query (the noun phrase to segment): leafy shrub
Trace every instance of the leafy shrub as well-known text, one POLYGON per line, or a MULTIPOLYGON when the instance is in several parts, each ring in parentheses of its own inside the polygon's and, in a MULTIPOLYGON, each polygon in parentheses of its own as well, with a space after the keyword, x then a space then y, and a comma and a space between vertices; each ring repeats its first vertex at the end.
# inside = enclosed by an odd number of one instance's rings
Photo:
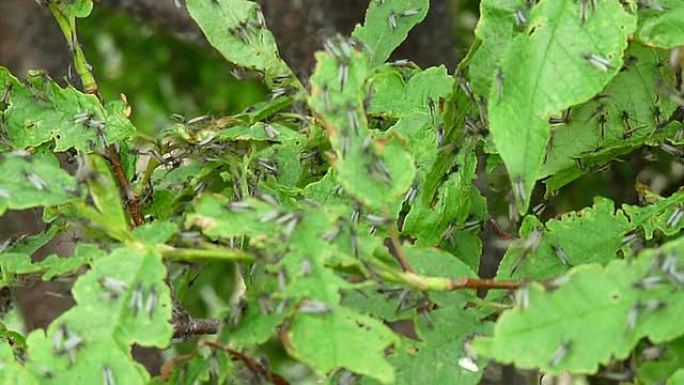
POLYGON ((155 136, 141 133, 129 120, 132 111, 126 99, 104 101, 76 36, 76 20, 91 13, 91 0, 46 0, 72 50, 81 85, 61 87, 41 71, 30 72, 24 82, 0 67, 0 212, 41 207, 49 229, 44 233, 3 244, 0 259, 3 287, 17 286, 27 276, 77 276, 72 292, 76 304, 45 329, 22 335, 4 326, 0 351, 0 378, 4 384, 47 384, 240 383, 251 375, 278 384, 323 380, 329 383, 477 384, 488 360, 554 375, 600 376, 647 384, 683 384, 684 280, 684 191, 675 191, 666 198, 638 183, 639 204, 622 204, 597 196, 592 206, 550 218, 542 213, 549 198, 566 196, 570 184, 611 166, 624 155, 651 147, 681 161, 684 140, 680 44, 684 46, 684 4, 677 0, 559 0, 555 1, 483 0, 475 45, 452 75, 444 66, 421 69, 407 61, 387 62, 395 49, 428 12, 429 0, 373 0, 351 37, 331 38, 317 55, 315 73, 303 83, 281 58, 257 3, 241 0, 187 0, 187 8, 212 45, 230 62, 260 75, 272 96, 235 116, 176 118, 155 136), (223 274, 221 320, 194 319, 182 307, 196 271, 218 267, 223 274), (162 375, 154 378, 131 355, 132 344, 162 348, 204 334, 186 355, 171 348, 162 375), (494 280, 478 278, 484 229, 504 239, 506 251, 494 280), (73 256, 32 261, 31 254, 59 233, 78 231, 80 237, 73 256), (510 201, 511 227, 522 214, 518 236, 510 236, 497 223, 501 202, 510 201), (509 176, 506 188, 491 189, 486 201, 475 181, 482 174, 494 183, 504 167, 509 176), (250 356, 264 355, 276 345, 289 355, 272 368, 250 356), (296 373, 297 367, 311 370, 308 380, 296 373), (536 182, 543 181, 545 193, 534 193, 536 182))

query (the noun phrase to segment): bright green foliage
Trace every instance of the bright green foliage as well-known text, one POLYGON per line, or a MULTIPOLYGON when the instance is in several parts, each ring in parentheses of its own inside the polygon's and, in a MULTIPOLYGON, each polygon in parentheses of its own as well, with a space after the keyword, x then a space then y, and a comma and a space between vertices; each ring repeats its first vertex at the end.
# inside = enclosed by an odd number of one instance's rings
POLYGON ((393 70, 381 72, 372 78, 372 87, 375 93, 371 100, 370 114, 387 118, 397 118, 398 122, 388 130, 386 136, 396 135, 406 141, 417 168, 411 189, 411 208, 404 222, 403 232, 417 236, 419 243, 431 245, 438 243, 441 236, 450 226, 454 231, 464 225, 469 215, 475 192, 469 183, 475 178, 476 159, 468 154, 467 150, 454 157, 446 151, 434 151, 443 146, 446 135, 445 126, 440 110, 454 84, 453 78, 448 76, 443 66, 413 73, 406 82, 399 71, 393 70), (443 186, 432 182, 438 178, 449 178, 443 186), (435 197, 439 201, 435 205, 435 197))
POLYGON ((564 0, 541 3, 530 11, 525 33, 514 38, 507 47, 501 59, 501 64, 495 72, 488 97, 490 130, 499 153, 503 159, 510 176, 516 201, 521 212, 526 212, 534 183, 539 177, 546 147, 550 137, 549 118, 571 106, 585 101, 598 93, 619 70, 628 35, 635 29, 635 17, 624 11, 618 0, 597 2, 595 9, 581 9, 581 2, 564 0), (565 36, 573 36, 572 45, 565 42, 565 36))
POLYGON ((144 346, 166 347, 173 331, 168 323, 171 313, 169 290, 163 280, 166 272, 158 254, 149 251, 121 248, 93 263, 91 270, 77 280, 72 292, 78 304, 53 322, 46 334, 41 330, 32 333, 27 337, 28 349, 31 360, 27 365, 27 370, 41 383, 76 383, 81 382, 96 383, 101 382, 105 371, 110 370, 117 383, 138 384, 146 383, 148 376, 142 367, 130 360, 130 345, 134 343, 144 346), (81 338, 81 342, 71 349, 69 342, 81 338), (89 319, 87 324, 81 323, 82 319, 89 319))
POLYGON ((572 212, 557 219, 552 219, 543 224, 534 216, 526 217, 521 227, 520 240, 510 246, 499 268, 499 277, 547 279, 561 275, 573 266, 589 263, 597 263, 606 264, 615 258, 622 245, 624 235, 635 227, 621 210, 616 211, 612 201, 598 198, 593 207, 577 212, 572 212))
POLYGON ((72 206, 68 207, 66 211, 73 215, 98 223, 98 227, 102 228, 108 235, 116 239, 121 240, 129 238, 128 231, 128 223, 124 211, 123 206, 115 180, 105 160, 96 154, 80 160, 84 163, 82 172, 86 174, 91 174, 85 176, 85 183, 88 187, 92 200, 92 204, 83 201, 77 202, 72 206))
POLYGON ((0 269, 2 273, 2 279, 0 282, 3 286, 7 286, 11 284, 16 276, 31 274, 42 273, 42 279, 47 281, 57 276, 61 276, 76 272, 83 266, 102 256, 104 252, 93 245, 85 244, 80 244, 76 249, 73 256, 67 258, 51 255, 44 259, 38 262, 31 262, 31 253, 24 253, 13 251, 0 254, 0 269))
MULTIPOLYGON (((467 340, 475 334, 490 333, 491 325, 480 321, 478 315, 471 312, 466 312, 453 308, 445 308, 433 312, 426 318, 418 319, 416 330, 420 341, 403 339, 395 354, 389 356, 389 360, 397 369, 397 384, 415 384, 419 383, 440 384, 456 383, 460 385, 478 384, 483 372, 481 368, 474 372, 459 366, 459 361, 467 355, 466 351, 467 340)), ((485 365, 484 359, 478 364, 485 365)))
POLYGON ((338 249, 324 240, 328 231, 343 231, 338 229, 340 218, 335 211, 327 213, 314 208, 291 210, 275 207, 270 203, 257 200, 238 202, 223 202, 216 197, 206 195, 196 205, 197 213, 188 217, 189 224, 199 226, 203 232, 213 237, 225 237, 248 236, 252 247, 261 248, 261 255, 281 259, 273 268, 288 279, 275 293, 270 293, 269 305, 263 304, 261 314, 250 313, 242 322, 248 322, 250 333, 239 332, 237 339, 242 342, 261 341, 278 324, 284 321, 283 310, 266 310, 272 307, 278 307, 278 300, 284 306, 286 300, 300 303, 293 309, 288 306, 286 312, 294 312, 295 316, 288 324, 285 346, 294 357, 309 364, 323 374, 339 366, 377 378, 385 384, 394 378, 391 368, 382 357, 383 350, 395 340, 391 332, 378 321, 338 305, 340 298, 338 290, 352 287, 324 265, 331 263, 332 252, 338 249))
POLYGON ((639 45, 634 45, 625 52, 625 64, 622 71, 609 83, 603 91, 588 102, 572 108, 556 117, 560 122, 552 128, 551 136, 541 176, 552 175, 546 182, 548 194, 552 192, 582 175, 602 166, 615 157, 629 152, 647 143, 653 145, 657 144, 670 134, 663 126, 665 121, 673 112, 676 106, 672 99, 661 95, 658 88, 667 80, 661 65, 668 61, 667 53, 661 50, 647 48, 639 45), (625 94, 625 88, 633 91, 625 94))
POLYGON ((677 219, 684 208, 684 192, 678 192, 667 198, 664 198, 652 193, 648 193, 647 197, 650 201, 650 205, 645 207, 625 206, 623 210, 631 217, 633 222, 642 226, 644 231, 645 239, 652 239, 656 230, 665 235, 670 236, 678 234, 684 226, 681 220, 677 219))
POLYGON ((3 67, 0 67, 0 88, 2 92, 0 104, 0 114, 6 122, 7 138, 17 147, 23 149, 37 147, 43 143, 55 141, 55 151, 64 151, 74 147, 80 151, 88 152, 95 148, 101 148, 102 144, 113 143, 131 137, 136 131, 125 115, 125 105, 120 101, 113 101, 102 106, 95 96, 82 93, 71 86, 62 88, 50 79, 43 71, 33 71, 28 74, 26 84, 22 84, 3 67))
POLYGON ((330 54, 318 53, 316 70, 311 80, 312 86, 312 95, 309 102, 313 110, 323 118, 329 138, 338 158, 334 164, 338 181, 346 192, 373 209, 380 210, 388 203, 395 202, 407 192, 414 177, 415 167, 408 153, 403 150, 400 138, 391 136, 378 142, 369 131, 364 109, 364 100, 367 92, 365 87, 368 70, 367 56, 354 49, 349 42, 340 40, 333 50, 337 58, 330 54))
POLYGON ((428 0, 371 0, 365 16, 364 25, 357 25, 352 35, 364 43, 370 51, 370 61, 372 65, 377 65, 386 61, 394 50, 405 40, 410 30, 424 19, 428 12, 430 3, 428 0))
POLYGON ((676 0, 660 0, 658 1, 644 1, 639 11, 639 23, 637 33, 638 39, 647 45, 664 48, 673 48, 684 44, 684 27, 681 22, 684 12, 684 4, 676 0))
POLYGON ((10 239, 8 244, 2 247, 2 252, 10 252, 32 254, 47 244, 51 240, 52 240, 59 231, 63 230, 63 226, 57 223, 40 233, 31 236, 25 237, 15 240, 10 239))
POLYGON ((559 276, 572 267, 580 264, 595 263, 606 264, 616 258, 618 251, 632 243, 636 234, 643 232, 646 239, 652 239, 656 230, 666 236, 677 234, 684 226, 682 221, 673 222, 682 206, 684 193, 679 192, 665 199, 650 192, 651 205, 635 206, 626 205, 616 210, 612 201, 598 197, 593 207, 567 214, 558 219, 552 219, 543 224, 534 216, 527 216, 520 228, 520 239, 510 246, 499 267, 499 277, 509 277, 546 279, 559 276))
POLYGON ((281 87, 294 86, 298 84, 287 64, 280 58, 274 37, 266 27, 263 14, 259 5, 253 1, 237 0, 191 0, 186 3, 191 16, 198 24, 211 44, 228 60, 239 66, 263 72, 269 79, 274 87, 281 87))
POLYGON ((680 385, 684 384, 684 369, 680 369, 672 375, 667 381, 667 385, 680 385))
POLYGON ((0 384, 4 385, 25 384, 30 385, 39 384, 35 380, 24 371, 22 366, 17 362, 14 356, 14 353, 9 344, 4 343, 0 345, 0 362, 2 369, 0 372, 0 384))
POLYGON ((344 367, 354 372, 375 377, 383 383, 394 383, 394 368, 382 358, 383 348, 395 342, 396 336, 380 322, 372 318, 355 313, 340 307, 324 314, 299 314, 288 327, 285 345, 293 356, 311 364, 323 374, 337 367, 344 367))
MULTIPOLYGON (((245 384, 256 378, 274 383, 474 385, 483 381, 486 365, 513 364, 516 369, 537 369, 550 374, 593 375, 623 365, 643 384, 681 384, 684 326, 676 320, 684 318, 684 237, 684 193, 679 186, 684 129, 681 124, 681 54, 668 49, 682 43, 677 1, 563 0, 487 0, 480 3, 481 20, 475 32, 478 39, 454 73, 442 65, 423 69, 409 62, 384 63, 428 11, 429 0, 371 0, 364 23, 348 38, 338 35, 322 44, 311 79, 297 79, 282 59, 257 2, 238 0, 186 0, 189 12, 215 48, 234 65, 256 73, 272 91, 271 97, 232 116, 208 106, 176 107, 185 116, 204 110, 216 115, 192 117, 177 115, 159 125, 157 116, 134 121, 155 123, 137 130, 128 119, 132 111, 125 101, 103 101, 93 74, 76 39, 76 19, 90 14, 92 1, 66 0, 48 2, 74 55, 74 67, 86 92, 60 87, 41 72, 32 71, 23 83, 0 66, 0 211, 42 208, 46 231, 0 242, 0 313, 5 312, 7 292, 33 279, 76 279, 72 291, 76 304, 46 327, 22 336, 18 317, 4 316, 0 323, 0 384, 245 384), (132 345, 165 349, 163 375, 154 378, 131 356, 132 345), (75 244, 74 251, 39 259, 37 253, 52 239, 75 244), (546 185, 545 202, 533 186, 541 178, 546 185), (479 279, 498 269, 496 280, 479 279), (614 161, 633 153, 624 166, 614 161)), ((132 112, 143 115, 145 102, 137 101, 132 112)), ((149 80, 166 85, 164 75, 149 80)))
POLYGON ((86 17, 91 13, 93 6, 92 0, 54 0, 56 1, 49 0, 55 3, 59 10, 65 15, 73 17, 77 17, 81 18, 86 17))
POLYGON ((537 367, 548 373, 558 373, 563 370, 579 373, 594 373, 601 363, 606 364, 612 356, 619 359, 626 357, 637 342, 645 336, 655 343, 671 340, 684 334, 684 329, 681 325, 668 321, 684 316, 684 304, 681 296, 671 293, 682 289, 677 270, 683 261, 684 242, 679 240, 664 245, 661 249, 647 251, 630 263, 623 260, 613 261, 603 268, 595 264, 586 264, 573 269, 566 275, 550 283, 547 289, 540 284, 534 283, 520 290, 520 304, 515 309, 505 312, 498 320, 493 337, 480 340, 476 347, 479 352, 503 362, 513 362, 517 367, 526 368, 537 367))
POLYGON ((653 346, 644 347, 636 357, 639 359, 637 376, 644 384, 655 384, 663 382, 684 365, 684 338, 679 338, 666 344, 653 346))
POLYGON ((53 206, 77 200, 80 194, 75 181, 70 175, 59 167, 58 161, 51 153, 43 153, 32 156, 29 152, 19 151, 1 154, 0 159, 0 202, 0 213, 4 213, 8 209, 24 209, 39 206, 53 206))
POLYGON ((475 30, 475 34, 480 42, 471 59, 471 63, 468 68, 472 89, 479 95, 489 95, 500 60, 506 51, 506 48, 517 32, 521 32, 525 26, 523 22, 527 20, 529 12, 524 0, 484 0, 480 2, 481 19, 475 30))

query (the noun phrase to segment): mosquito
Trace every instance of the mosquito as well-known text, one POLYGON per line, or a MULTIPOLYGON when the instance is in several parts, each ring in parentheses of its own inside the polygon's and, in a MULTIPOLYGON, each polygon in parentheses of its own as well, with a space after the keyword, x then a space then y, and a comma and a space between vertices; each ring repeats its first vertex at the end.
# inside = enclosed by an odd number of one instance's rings
POLYGON ((147 300, 145 304, 145 311, 150 319, 152 318, 154 310, 155 310, 158 303, 158 295, 154 287, 150 289, 147 300))
POLYGON ((571 349, 573 343, 567 342, 560 345, 554 352, 549 362, 550 366, 555 367, 559 365, 561 361, 565 358, 571 349))
POLYGON ((390 12, 389 16, 388 17, 388 23, 390 27, 391 30, 394 31, 397 29, 397 20, 396 15, 394 12, 390 12))
POLYGON ((299 308, 300 313, 317 314, 323 314, 332 312, 332 306, 329 304, 321 302, 310 300, 305 300, 300 303, 299 308))

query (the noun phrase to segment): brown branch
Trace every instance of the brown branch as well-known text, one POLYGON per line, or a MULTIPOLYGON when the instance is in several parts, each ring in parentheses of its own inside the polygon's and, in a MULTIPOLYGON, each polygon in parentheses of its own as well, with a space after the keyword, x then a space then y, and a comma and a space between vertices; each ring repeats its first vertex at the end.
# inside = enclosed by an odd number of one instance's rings
POLYGON ((121 160, 120 155, 115 145, 111 144, 107 147, 109 160, 123 199, 126 206, 136 227, 144 224, 144 220, 140 206, 138 197, 130 189, 126 175, 121 164, 121 160))
POLYGON ((452 291, 468 289, 488 290, 495 289, 503 289, 507 290, 516 289, 524 286, 530 282, 526 281, 509 281, 489 279, 471 278, 447 278, 426 276, 406 271, 398 271, 390 267, 379 261, 375 260, 369 263, 376 268, 380 276, 390 281, 397 282, 422 291, 430 290, 437 291, 452 291))
MULTIPOLYGON (((105 102, 104 99, 98 91, 98 86, 92 73, 92 69, 88 64, 84 54, 78 42, 72 21, 57 8, 55 4, 49 5, 55 19, 62 30, 73 56, 73 63, 81 82, 81 87, 85 93, 96 96, 100 103, 104 106, 105 102)), ((144 222, 143 216, 140 208, 138 199, 130 189, 126 175, 121 164, 121 158, 118 150, 114 144, 106 144, 108 153, 107 157, 110 163, 123 199, 135 226, 141 226, 144 222)))
POLYGON ((174 329, 174 338, 187 339, 193 336, 206 335, 212 335, 217 333, 219 325, 219 321, 214 319, 194 319, 189 317, 186 319, 173 319, 172 321, 174 329))
POLYGON ((521 281, 510 281, 487 279, 459 278, 461 279, 454 279, 450 281, 451 283, 448 289, 451 291, 457 290, 468 289, 491 290, 492 289, 505 289, 509 290, 513 289, 517 289, 527 284, 529 282, 521 281))
POLYGON ((194 352, 193 353, 176 356, 165 362, 163 364, 160 370, 160 377, 163 381, 167 381, 171 376, 176 368, 181 364, 183 364, 189 361, 196 356, 194 352))
POLYGON ((268 369, 255 360, 240 352, 215 342, 211 341, 202 341, 201 344, 209 347, 229 353, 233 358, 242 361, 251 372, 264 377, 275 385, 289 385, 289 382, 284 378, 276 373, 273 372, 268 369))
POLYGON ((407 272, 415 272, 410 263, 406 255, 403 250, 398 234, 397 230, 392 223, 389 227, 390 238, 392 253, 391 253, 395 258, 399 264, 402 269, 407 272))
POLYGON ((516 238, 514 237, 501 228, 494 218, 489 218, 486 223, 487 223, 492 230, 500 239, 507 240, 512 240, 516 238))

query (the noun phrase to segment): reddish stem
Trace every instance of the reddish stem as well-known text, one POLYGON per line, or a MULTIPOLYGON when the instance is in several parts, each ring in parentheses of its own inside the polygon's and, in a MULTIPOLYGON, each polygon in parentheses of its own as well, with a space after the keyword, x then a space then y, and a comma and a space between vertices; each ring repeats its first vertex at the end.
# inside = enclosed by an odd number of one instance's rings
POLYGON ((473 289, 480 289, 484 290, 499 289, 516 289, 524 286, 528 282, 520 281, 509 281, 489 279, 460 278, 452 280, 448 290, 473 289))
POLYGON ((275 385, 290 385, 286 379, 266 368, 255 360, 242 353, 228 347, 212 341, 202 341, 203 345, 229 353, 233 358, 242 361, 250 371, 258 375, 264 376, 275 385))
POLYGON ((109 145, 107 148, 110 162, 122 196, 133 221, 135 227, 144 224, 144 219, 140 207, 138 198, 134 195, 130 189, 127 178, 123 169, 119 152, 114 145, 109 145))

